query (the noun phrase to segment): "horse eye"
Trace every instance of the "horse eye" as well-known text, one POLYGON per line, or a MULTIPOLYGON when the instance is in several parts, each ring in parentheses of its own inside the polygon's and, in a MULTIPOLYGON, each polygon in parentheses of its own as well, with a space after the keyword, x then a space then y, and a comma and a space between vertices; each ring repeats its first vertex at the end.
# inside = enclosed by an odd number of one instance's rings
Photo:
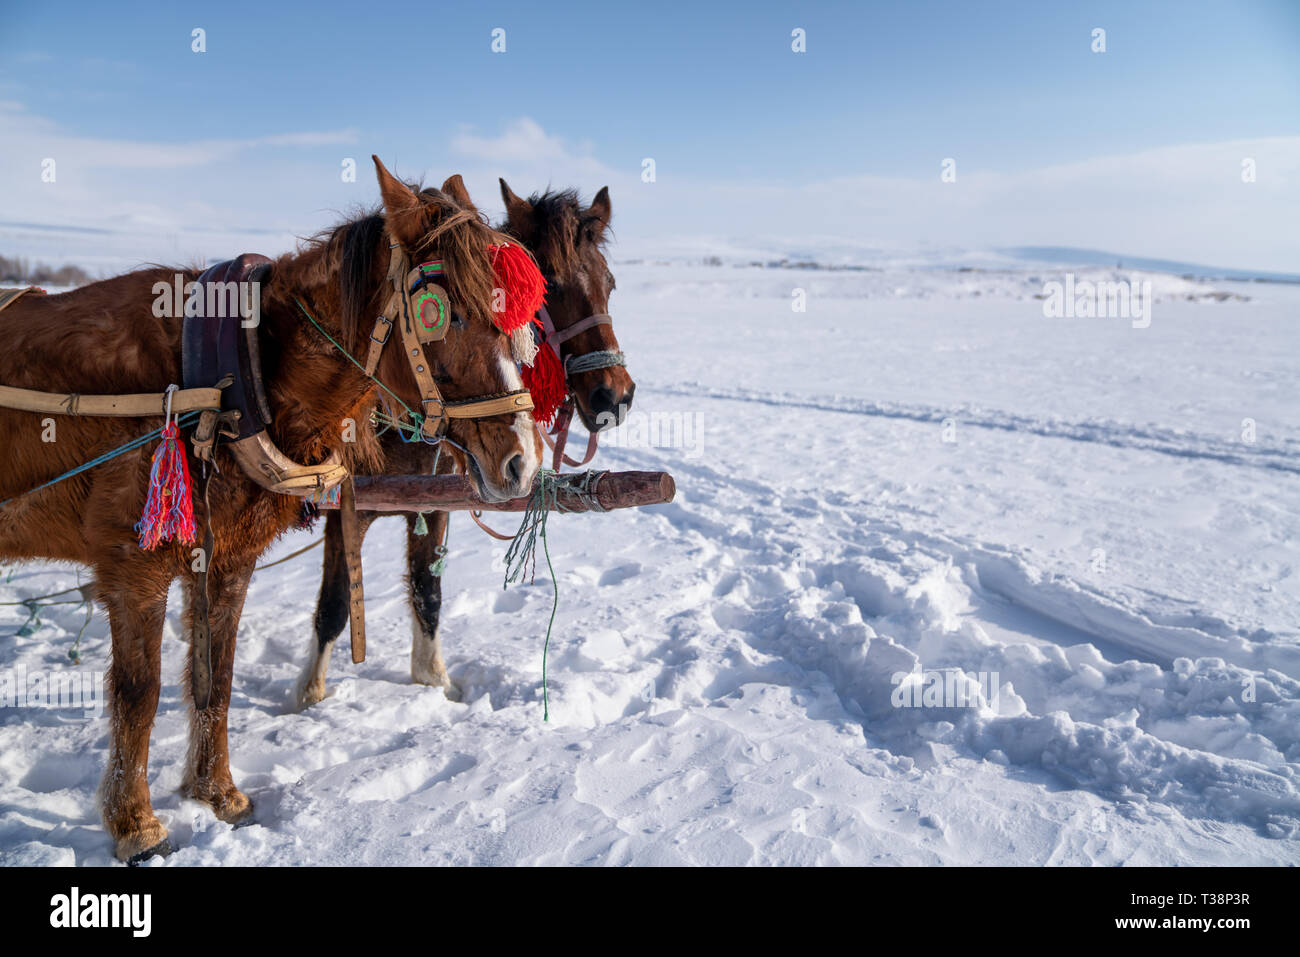
POLYGON ((451 313, 451 324, 453 327, 462 328, 465 324, 465 319, 460 313, 453 309, 451 313))
POLYGON ((613 274, 608 269, 606 272, 606 279, 608 286, 611 291, 616 288, 615 280, 613 274))

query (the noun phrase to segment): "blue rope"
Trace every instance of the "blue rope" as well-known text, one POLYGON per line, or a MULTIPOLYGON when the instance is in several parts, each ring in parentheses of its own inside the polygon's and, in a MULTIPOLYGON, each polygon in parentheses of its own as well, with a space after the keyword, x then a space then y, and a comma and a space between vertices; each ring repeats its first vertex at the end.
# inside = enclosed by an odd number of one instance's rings
MULTIPOLYGON (((159 428, 95 458, 36 487, 0 502, 1 509, 18 500, 85 472, 118 456, 141 447, 161 436, 163 429, 159 428)), ((199 412, 190 412, 178 417, 178 426, 192 423, 198 416, 199 412)))

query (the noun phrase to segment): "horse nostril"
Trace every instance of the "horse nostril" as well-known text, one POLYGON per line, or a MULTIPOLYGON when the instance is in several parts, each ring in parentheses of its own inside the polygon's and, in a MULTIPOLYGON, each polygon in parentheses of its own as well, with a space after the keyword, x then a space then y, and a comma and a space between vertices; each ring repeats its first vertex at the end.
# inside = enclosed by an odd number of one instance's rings
POLYGON ((601 428, 621 424, 626 413, 631 404, 634 387, 630 387, 626 393, 619 398, 608 386, 601 385, 594 389, 589 396, 589 402, 592 413, 598 420, 602 420, 601 428))
POLYGON ((602 385, 596 388, 590 393, 589 402, 592 411, 597 415, 613 412, 616 407, 614 392, 606 386, 602 385))
POLYGON ((512 486, 520 486, 524 468, 524 458, 522 454, 516 454, 507 463, 504 470, 505 475, 512 486))

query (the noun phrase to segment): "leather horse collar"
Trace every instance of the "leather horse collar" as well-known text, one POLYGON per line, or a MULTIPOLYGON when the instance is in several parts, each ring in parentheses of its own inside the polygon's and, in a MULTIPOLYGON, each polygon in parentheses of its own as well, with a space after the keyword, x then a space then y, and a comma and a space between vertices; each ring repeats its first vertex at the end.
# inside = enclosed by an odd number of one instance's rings
POLYGON ((421 395, 422 418, 421 437, 432 444, 441 441, 451 418, 473 419, 530 411, 534 406, 529 392, 523 389, 469 400, 445 401, 435 382, 424 348, 445 338, 450 324, 450 306, 447 293, 440 281, 444 276, 444 264, 440 261, 425 262, 413 268, 405 250, 398 243, 390 243, 390 262, 387 279, 392 288, 387 304, 372 329, 365 369, 367 375, 373 377, 394 325, 399 325, 404 351, 421 395))
POLYGON ((331 451, 326 461, 315 465, 297 464, 278 449, 265 429, 273 420, 263 381, 257 323, 246 321, 245 311, 251 304, 245 291, 251 289, 251 296, 260 296, 260 284, 268 279, 274 265, 265 255, 245 254, 207 269, 201 275, 185 311, 182 332, 182 373, 184 388, 212 387, 230 380, 221 393, 221 410, 203 412, 193 438, 197 455, 210 461, 218 432, 229 441, 227 446, 245 473, 259 485, 274 492, 299 496, 318 495, 339 484, 348 474, 337 451, 331 451), (233 292, 236 308, 228 309, 233 292))

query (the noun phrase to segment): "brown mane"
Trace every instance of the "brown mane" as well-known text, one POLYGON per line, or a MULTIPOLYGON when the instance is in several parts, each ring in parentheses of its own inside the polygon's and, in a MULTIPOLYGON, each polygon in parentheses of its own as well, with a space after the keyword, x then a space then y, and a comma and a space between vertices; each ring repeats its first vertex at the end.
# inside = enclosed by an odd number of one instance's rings
POLYGON ((562 189, 530 194, 528 201, 532 207, 533 226, 531 235, 522 237, 539 261, 546 263, 554 275, 570 274, 575 271, 585 252, 585 245, 603 249, 606 243, 610 224, 583 207, 576 189, 562 189))
MULTIPOLYGON (((446 265, 448 294, 458 310, 473 318, 491 321, 490 305, 497 282, 484 249, 510 241, 508 236, 491 228, 475 210, 462 208, 439 190, 407 184, 423 200, 420 208, 393 218, 393 228, 402 228, 404 218, 419 218, 426 228, 431 212, 436 211, 439 217, 436 225, 426 229, 424 242, 411 251, 414 256, 427 255, 433 249, 446 265)), ((381 208, 366 211, 307 240, 307 246, 321 249, 331 260, 338 262, 345 334, 373 322, 377 296, 382 292, 376 281, 387 270, 387 257, 380 255, 389 227, 381 208)))

